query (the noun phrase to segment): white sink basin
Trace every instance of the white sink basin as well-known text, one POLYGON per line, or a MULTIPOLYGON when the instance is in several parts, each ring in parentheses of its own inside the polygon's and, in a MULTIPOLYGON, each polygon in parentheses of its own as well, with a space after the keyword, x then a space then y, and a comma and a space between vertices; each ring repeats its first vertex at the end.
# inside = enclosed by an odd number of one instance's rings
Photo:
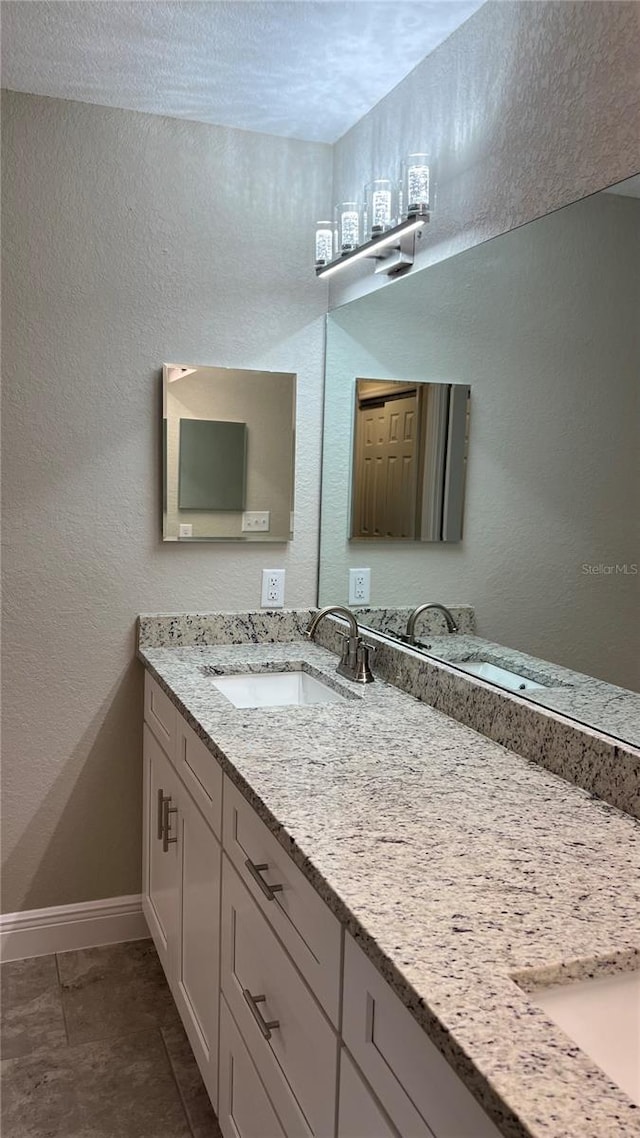
POLYGON ((542 690, 545 686, 487 661, 473 660, 471 661, 452 661, 457 668, 499 685, 512 691, 542 690))
POLYGON ((305 706, 337 702, 344 698, 340 693, 309 674, 302 671, 275 673, 252 673, 219 677, 213 680, 214 686, 233 704, 237 707, 305 706))
POLYGON ((582 1050, 586 1052, 635 1103, 640 1107, 640 969, 533 991, 531 998, 582 1050))

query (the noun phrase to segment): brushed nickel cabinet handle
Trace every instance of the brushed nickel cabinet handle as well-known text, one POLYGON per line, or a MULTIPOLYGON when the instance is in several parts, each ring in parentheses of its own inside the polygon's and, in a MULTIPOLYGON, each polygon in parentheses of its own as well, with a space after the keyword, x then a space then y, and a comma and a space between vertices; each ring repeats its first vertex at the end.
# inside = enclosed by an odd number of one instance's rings
POLYGON ((254 1017, 263 1036, 266 1040, 270 1040, 272 1030, 279 1028, 280 1025, 278 1020, 268 1021, 264 1020, 257 1005, 266 1001, 266 997, 264 994, 253 996, 247 988, 243 988, 243 995, 254 1017))
POLYGON ((164 807, 165 797, 163 788, 159 788, 157 794, 157 839, 162 841, 164 833, 164 807))
POLYGON ((177 842, 177 837, 170 837, 170 820, 169 816, 178 812, 177 808, 170 806, 171 796, 165 796, 163 799, 163 831, 162 835, 163 845, 163 852, 168 852, 169 845, 177 842))
POLYGON ((271 885, 264 881, 261 874, 269 868, 268 863, 255 864, 248 857, 245 861, 245 865, 267 899, 271 901, 275 900, 275 894, 283 890, 283 884, 278 884, 271 885))

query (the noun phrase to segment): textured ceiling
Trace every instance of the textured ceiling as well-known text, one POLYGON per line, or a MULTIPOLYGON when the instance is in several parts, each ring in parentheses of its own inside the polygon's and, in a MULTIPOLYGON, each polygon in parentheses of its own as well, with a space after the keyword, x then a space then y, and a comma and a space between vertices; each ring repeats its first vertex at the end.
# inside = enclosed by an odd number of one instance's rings
POLYGON ((315 141, 334 142, 480 6, 483 0, 273 0, 267 3, 256 0, 171 0, 3 0, 2 5, 2 85, 8 89, 166 115, 315 141))

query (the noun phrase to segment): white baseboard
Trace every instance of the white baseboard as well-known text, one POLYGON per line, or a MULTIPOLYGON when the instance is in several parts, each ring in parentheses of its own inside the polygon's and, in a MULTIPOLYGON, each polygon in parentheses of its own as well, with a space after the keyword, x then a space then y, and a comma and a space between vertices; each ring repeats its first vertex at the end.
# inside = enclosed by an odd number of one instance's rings
POLYGON ((0 915, 0 959, 9 961, 148 937, 149 931, 142 910, 141 895, 134 895, 10 914, 0 915))

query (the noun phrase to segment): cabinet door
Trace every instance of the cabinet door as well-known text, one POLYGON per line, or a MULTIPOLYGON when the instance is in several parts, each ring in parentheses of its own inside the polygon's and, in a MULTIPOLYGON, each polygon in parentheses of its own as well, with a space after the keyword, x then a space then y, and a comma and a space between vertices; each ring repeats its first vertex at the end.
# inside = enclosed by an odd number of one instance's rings
POLYGON ((253 1064, 246 1046, 222 996, 220 1019, 220 1095, 219 1122, 224 1138, 287 1138, 253 1064))
POLYGON ((145 670, 144 695, 144 719, 172 762, 175 760, 176 725, 178 714, 174 705, 170 699, 150 673, 145 670))
POLYGON ((175 839, 177 835, 176 813, 167 813, 177 807, 179 785, 173 768, 149 727, 145 723, 143 738, 144 789, 143 850, 143 910, 168 981, 172 985, 178 925, 179 881, 179 841, 165 841, 165 827, 168 838, 175 839))
POLYGON ((398 1138, 398 1133, 388 1122, 364 1081, 361 1077, 344 1047, 341 1054, 338 1134, 338 1138, 398 1138))
POLYGON ((412 1138, 500 1138, 500 1133, 456 1073, 351 936, 345 937, 344 994, 342 1036, 347 1047, 399 1132, 412 1138))
POLYGON ((215 1109, 217 1104, 218 1027, 219 999, 220 894, 221 847, 196 806, 183 790, 181 797, 179 820, 181 921, 178 942, 174 996, 209 1095, 215 1109))

